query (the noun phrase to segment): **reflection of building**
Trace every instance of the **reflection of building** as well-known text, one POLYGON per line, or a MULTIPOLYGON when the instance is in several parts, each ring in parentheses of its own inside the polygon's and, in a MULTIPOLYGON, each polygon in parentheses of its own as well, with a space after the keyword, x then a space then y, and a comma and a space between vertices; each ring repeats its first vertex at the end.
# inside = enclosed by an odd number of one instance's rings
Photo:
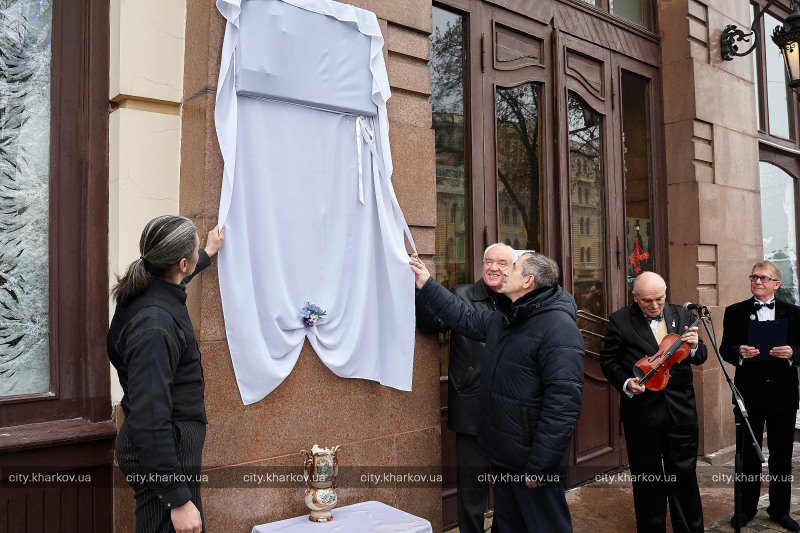
POLYGON ((598 157, 585 154, 577 150, 570 150, 570 159, 572 226, 572 238, 574 294, 579 307, 597 315, 602 315, 605 309, 605 296, 602 291, 605 284, 604 275, 603 240, 602 209, 604 205, 601 191, 598 188, 598 181, 602 176, 598 157))
POLYGON ((437 278, 446 286, 451 287, 466 280, 467 276, 466 247, 466 226, 464 186, 464 172, 463 167, 449 167, 442 165, 437 165, 436 173, 437 191, 436 253, 434 259, 436 267, 437 278))
POLYGON ((541 156, 539 102, 539 84, 527 84, 509 89, 497 87, 496 91, 497 177, 498 240, 516 249, 541 249, 541 238, 542 232, 540 186, 541 156))
POLYGON ((522 217, 518 208, 514 206, 508 194, 503 191, 499 193, 499 205, 500 211, 498 215, 499 221, 498 229, 499 231, 499 240, 516 249, 526 248, 527 238, 527 232, 522 221, 522 217))
POLYGON ((436 142, 437 150, 436 180, 437 198, 436 252, 434 257, 437 279, 446 286, 451 288, 458 284, 467 282, 467 228, 464 159, 463 161, 464 132, 463 115, 448 113, 435 113, 433 118, 437 134, 436 142))

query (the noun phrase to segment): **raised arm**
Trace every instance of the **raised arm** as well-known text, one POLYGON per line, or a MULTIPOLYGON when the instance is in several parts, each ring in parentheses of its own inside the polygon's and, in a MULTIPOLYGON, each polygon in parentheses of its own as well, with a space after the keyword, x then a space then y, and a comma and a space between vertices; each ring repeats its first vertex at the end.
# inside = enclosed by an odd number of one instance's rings
POLYGON ((424 263, 415 255, 411 258, 410 265, 416 276, 416 285, 418 289, 416 296, 417 309, 422 307, 437 317, 445 326, 466 337, 484 343, 492 320, 493 311, 487 310, 472 310, 462 301, 432 278, 424 263))
POLYGON ((206 268, 211 265, 211 259, 222 247, 224 243, 224 230, 217 226, 210 231, 207 237, 206 246, 199 251, 199 258, 197 266, 192 274, 183 279, 182 284, 188 284, 192 279, 206 268))

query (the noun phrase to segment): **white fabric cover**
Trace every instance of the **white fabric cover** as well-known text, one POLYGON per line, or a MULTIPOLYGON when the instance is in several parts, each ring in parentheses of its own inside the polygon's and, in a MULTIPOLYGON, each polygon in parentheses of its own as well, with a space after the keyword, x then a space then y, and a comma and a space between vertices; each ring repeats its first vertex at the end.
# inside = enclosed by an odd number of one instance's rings
POLYGON ((254 403, 273 391, 293 369, 306 336, 323 362, 338 376, 370 379, 401 390, 411 390, 414 335, 414 285, 403 234, 413 241, 393 191, 386 102, 390 95, 378 21, 372 12, 328 0, 216 0, 219 11, 227 20, 215 110, 217 132, 224 162, 219 221, 226 228, 226 243, 219 255, 219 278, 228 343, 243 403, 254 403), (297 315, 308 301, 328 311, 324 322, 306 331, 297 315))
POLYGON ((333 509, 334 519, 326 523, 311 522, 307 515, 266 524, 258 525, 253 528, 251 533, 273 533, 277 532, 310 533, 433 533, 432 525, 427 520, 377 501, 368 501, 333 509))

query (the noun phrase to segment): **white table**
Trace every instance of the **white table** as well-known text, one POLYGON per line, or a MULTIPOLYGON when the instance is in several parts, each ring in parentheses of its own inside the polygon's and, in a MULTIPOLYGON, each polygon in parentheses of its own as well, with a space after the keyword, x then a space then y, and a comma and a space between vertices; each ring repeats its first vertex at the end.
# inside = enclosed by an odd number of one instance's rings
POLYGON ((252 529, 252 533, 267 533, 280 532, 303 533, 327 533, 331 532, 342 533, 433 533, 432 525, 426 520, 377 501, 368 501, 333 509, 334 518, 328 523, 316 523, 309 520, 307 515, 271 523, 258 525, 252 529))

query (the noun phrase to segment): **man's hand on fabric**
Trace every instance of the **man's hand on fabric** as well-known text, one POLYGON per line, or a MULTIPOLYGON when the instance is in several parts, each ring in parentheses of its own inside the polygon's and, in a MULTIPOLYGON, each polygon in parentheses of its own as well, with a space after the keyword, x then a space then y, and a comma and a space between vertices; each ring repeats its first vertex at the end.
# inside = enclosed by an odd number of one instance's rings
POLYGON ((417 254, 412 254, 410 262, 411 267, 414 272, 416 277, 415 282, 417 288, 420 289, 422 288, 431 276, 431 275, 424 263, 419 258, 417 254))

